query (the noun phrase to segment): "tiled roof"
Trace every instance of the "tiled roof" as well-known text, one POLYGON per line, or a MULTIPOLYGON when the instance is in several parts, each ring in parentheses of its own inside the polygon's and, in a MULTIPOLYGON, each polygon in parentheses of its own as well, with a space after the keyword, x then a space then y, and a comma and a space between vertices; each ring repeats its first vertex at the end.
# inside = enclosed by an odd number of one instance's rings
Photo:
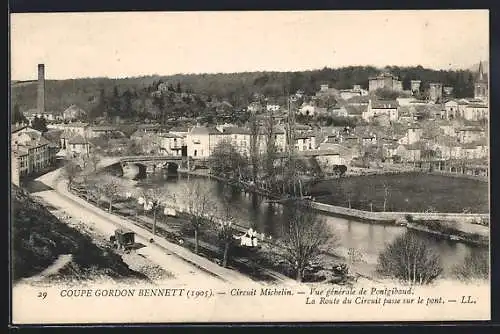
POLYGON ((24 125, 17 125, 17 126, 15 125, 11 127, 11 133, 15 133, 28 127, 29 126, 22 124, 24 125))
POLYGON ((70 144, 88 144, 88 141, 80 135, 75 135, 75 136, 69 139, 68 142, 70 144))
POLYGON ((468 104, 466 108, 487 108, 489 107, 485 104, 479 104, 475 103, 473 104, 468 104))
POLYGON ((251 133, 249 129, 241 127, 231 126, 232 127, 227 127, 223 128, 222 134, 241 134, 250 135, 251 133))
POLYGON ((483 128, 471 126, 468 126, 466 127, 461 128, 457 131, 469 131, 480 132, 484 132, 485 130, 483 128))
POLYGON ((216 129, 212 127, 198 126, 194 127, 193 127, 190 132, 191 135, 202 135, 219 134, 220 132, 216 129))
POLYGON ((95 125, 97 126, 92 126, 91 129, 93 131, 118 131, 118 128, 116 126, 104 125, 95 125))
POLYGON ((187 132, 189 131, 188 127, 174 127, 169 130, 171 132, 187 132))
POLYGON ((172 133, 163 133, 159 135, 159 137, 168 138, 183 138, 179 136, 172 133))
POLYGON ((398 107, 398 102, 394 100, 372 100, 372 109, 394 109, 398 107))

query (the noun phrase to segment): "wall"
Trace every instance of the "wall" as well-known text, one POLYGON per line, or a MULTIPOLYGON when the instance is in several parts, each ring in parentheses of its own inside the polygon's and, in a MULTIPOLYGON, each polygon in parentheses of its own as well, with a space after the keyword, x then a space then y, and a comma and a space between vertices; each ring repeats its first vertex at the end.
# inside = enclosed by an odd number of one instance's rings
POLYGON ((489 222, 489 214, 471 214, 449 213, 434 213, 412 212, 375 212, 365 211, 330 205, 316 202, 312 202, 313 207, 318 210, 329 213, 349 217, 383 223, 395 223, 399 220, 406 220, 405 216, 410 215, 417 220, 434 220, 450 222, 456 222, 457 224, 456 228, 462 231, 470 233, 477 233, 481 235, 489 235, 489 227, 471 223, 483 219, 487 219, 489 222))

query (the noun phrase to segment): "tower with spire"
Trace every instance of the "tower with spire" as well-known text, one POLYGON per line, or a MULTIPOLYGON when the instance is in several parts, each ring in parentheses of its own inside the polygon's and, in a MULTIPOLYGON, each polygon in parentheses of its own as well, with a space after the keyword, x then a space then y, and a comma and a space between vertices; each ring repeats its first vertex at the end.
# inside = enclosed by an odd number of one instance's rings
POLYGON ((478 73, 474 86, 474 98, 486 101, 488 100, 488 81, 487 77, 484 72, 483 65, 482 61, 480 61, 479 66, 478 73))

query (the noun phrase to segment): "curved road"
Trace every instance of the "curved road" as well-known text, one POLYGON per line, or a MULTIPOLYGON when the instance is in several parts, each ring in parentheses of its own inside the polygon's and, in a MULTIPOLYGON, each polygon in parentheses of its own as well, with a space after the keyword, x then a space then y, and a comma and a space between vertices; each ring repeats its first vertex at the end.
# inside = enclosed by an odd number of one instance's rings
POLYGON ((41 198, 49 204, 64 211, 81 222, 105 235, 111 235, 117 227, 123 227, 133 230, 136 234, 136 241, 147 246, 136 251, 175 276, 175 280, 184 284, 189 282, 206 283, 210 285, 224 283, 257 283, 241 273, 224 268, 177 245, 171 243, 159 237, 155 237, 155 244, 150 244, 148 240, 152 237, 151 233, 122 218, 108 213, 90 204, 67 191, 65 182, 59 179, 60 172, 57 170, 35 179, 52 188, 38 192, 33 195, 41 198))

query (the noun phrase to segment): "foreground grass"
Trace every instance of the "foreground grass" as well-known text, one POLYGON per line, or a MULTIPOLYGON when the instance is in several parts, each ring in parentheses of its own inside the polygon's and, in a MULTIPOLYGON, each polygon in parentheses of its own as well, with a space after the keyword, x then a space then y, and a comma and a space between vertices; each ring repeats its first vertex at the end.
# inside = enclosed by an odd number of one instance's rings
POLYGON ((97 246, 90 237, 82 234, 77 230, 61 222, 42 205, 33 200, 26 192, 14 186, 11 191, 12 205, 12 243, 13 247, 12 270, 14 282, 40 273, 55 262, 61 255, 72 254, 72 261, 59 270, 55 278, 62 279, 67 278, 84 280, 103 276, 115 279, 129 278, 134 279, 148 279, 144 275, 129 268, 123 261, 121 257, 108 248, 97 246))

